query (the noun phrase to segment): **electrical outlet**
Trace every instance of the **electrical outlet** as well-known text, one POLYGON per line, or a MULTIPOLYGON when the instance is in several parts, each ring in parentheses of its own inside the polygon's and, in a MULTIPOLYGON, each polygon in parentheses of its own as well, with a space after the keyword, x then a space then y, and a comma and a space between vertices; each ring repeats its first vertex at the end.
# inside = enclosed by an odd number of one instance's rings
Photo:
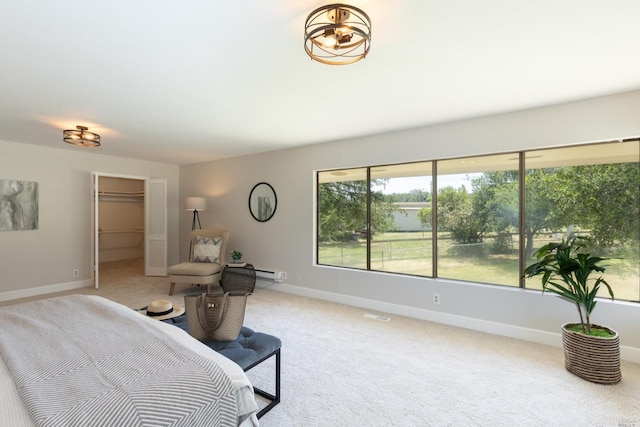
POLYGON ((78 269, 74 269, 72 273, 74 277, 78 277, 79 275, 79 271, 78 269))
POLYGON ((297 281, 300 282, 302 281, 301 276, 301 274, 297 274, 297 281))
POLYGON ((286 280, 287 278, 287 273, 288 272, 285 271, 281 272, 281 278, 282 280, 286 280))
POLYGON ((434 293, 433 296, 433 303, 436 304, 440 304, 440 295, 434 293))

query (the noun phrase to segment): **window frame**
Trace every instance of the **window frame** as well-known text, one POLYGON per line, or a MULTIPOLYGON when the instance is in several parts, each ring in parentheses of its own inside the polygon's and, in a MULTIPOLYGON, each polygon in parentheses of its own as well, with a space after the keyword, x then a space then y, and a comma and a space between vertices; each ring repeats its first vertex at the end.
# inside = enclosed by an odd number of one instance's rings
MULTIPOLYGON (((526 240, 525 233, 526 211, 526 178, 527 170, 543 167, 536 158, 542 156, 535 154, 540 152, 551 153, 555 150, 576 150, 573 156, 565 159, 560 156, 556 161, 555 167, 567 167, 579 165, 591 165, 611 163, 628 163, 615 158, 615 150, 606 150, 608 158, 615 159, 596 163, 592 163, 589 159, 600 159, 601 155, 589 157, 587 152, 591 149, 596 149, 600 146, 619 143, 636 143, 640 153, 640 138, 635 137, 620 140, 606 141, 584 144, 580 144, 498 153, 493 153, 471 156, 426 160, 419 160, 394 164, 384 164, 347 168, 318 170, 315 175, 316 189, 316 197, 315 264, 321 266, 338 267, 365 271, 380 272, 397 275, 451 280, 497 286, 504 286, 517 287, 524 289, 534 289, 526 287, 526 281, 522 274, 528 262, 526 258, 526 240), (519 271, 517 285, 510 285, 472 281, 446 277, 441 277, 438 270, 438 250, 439 246, 438 235, 438 180, 440 176, 439 164, 445 161, 486 158, 502 155, 517 156, 518 196, 518 267, 519 271), (411 165, 419 163, 431 163, 431 237, 433 246, 431 251, 432 275, 413 274, 394 271, 371 269, 372 221, 372 211, 371 207, 372 199, 372 169, 378 169, 400 165, 411 165), (320 219, 321 215, 319 199, 320 195, 321 174, 326 173, 348 171, 364 169, 366 176, 366 268, 331 264, 322 260, 320 253, 320 219)), ((640 158, 630 159, 629 163, 640 162, 640 158)), ((640 302, 640 296, 638 300, 624 300, 634 302, 640 302)), ((510 168, 504 170, 514 170, 510 168)))

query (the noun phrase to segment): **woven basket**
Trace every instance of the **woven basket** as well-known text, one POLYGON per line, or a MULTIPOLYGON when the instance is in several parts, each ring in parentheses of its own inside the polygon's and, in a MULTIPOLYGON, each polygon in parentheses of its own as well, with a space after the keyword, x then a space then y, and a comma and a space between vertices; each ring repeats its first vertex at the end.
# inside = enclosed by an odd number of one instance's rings
POLYGON ((596 327, 605 329, 616 335, 607 338, 590 336, 575 332, 566 329, 571 323, 562 326, 562 335, 565 359, 565 368, 570 372, 588 381, 601 384, 615 384, 621 381, 619 334, 608 328, 591 324, 596 327))

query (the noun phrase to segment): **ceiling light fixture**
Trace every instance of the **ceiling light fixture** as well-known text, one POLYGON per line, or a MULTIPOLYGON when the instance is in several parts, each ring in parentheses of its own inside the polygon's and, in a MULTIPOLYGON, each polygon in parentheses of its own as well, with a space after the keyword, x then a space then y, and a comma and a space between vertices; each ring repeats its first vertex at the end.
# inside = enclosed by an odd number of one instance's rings
POLYGON ((83 126, 76 126, 77 130, 63 130, 63 138, 65 142, 73 145, 87 147, 98 147, 101 145, 100 140, 100 135, 92 132, 89 132, 87 127, 83 126))
POLYGON ((344 4, 332 4, 316 8, 307 18, 305 25, 305 51, 313 60, 330 65, 344 65, 353 63, 365 58, 369 51, 371 38, 371 21, 367 14, 359 8, 344 4))

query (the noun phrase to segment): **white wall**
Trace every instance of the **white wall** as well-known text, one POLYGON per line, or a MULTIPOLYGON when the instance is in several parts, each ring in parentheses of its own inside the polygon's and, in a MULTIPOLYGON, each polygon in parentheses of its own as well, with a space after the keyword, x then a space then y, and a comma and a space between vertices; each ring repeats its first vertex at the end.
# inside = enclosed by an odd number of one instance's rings
MULTIPOLYGON (((229 250, 238 249, 244 253, 244 259, 257 267, 287 271, 288 277, 284 284, 272 286, 291 292, 340 301, 387 312, 403 314, 559 345, 558 333, 561 323, 577 320, 575 308, 551 295, 542 295, 537 291, 494 286, 474 285, 448 280, 409 277, 318 266, 314 265, 314 170, 445 158, 537 148, 614 139, 640 135, 640 91, 518 112, 343 141, 339 141, 180 167, 180 196, 206 196, 208 204, 207 211, 200 213, 203 227, 219 223, 230 229, 229 250), (248 197, 252 186, 261 181, 269 182, 277 192, 278 204, 273 219, 265 223, 255 222, 248 210, 248 197), (441 305, 432 304, 432 293, 440 293, 441 305)), ((601 301, 593 317, 596 323, 607 325, 620 331, 624 357, 640 363, 640 304, 601 301)), ((182 212, 180 227, 181 243, 180 256, 185 259, 188 250, 189 212, 182 212)))
POLYGON ((92 153, 91 149, 75 148, 51 148, 4 141, 0 141, 0 179, 34 181, 39 182, 39 226, 37 230, 0 232, 0 299, 3 300, 90 285, 91 243, 91 171, 143 177, 166 178, 168 182, 168 219, 169 263, 177 262, 178 220, 178 184, 179 168, 172 165, 107 156, 92 153), (72 269, 80 269, 80 277, 73 277, 72 269))

